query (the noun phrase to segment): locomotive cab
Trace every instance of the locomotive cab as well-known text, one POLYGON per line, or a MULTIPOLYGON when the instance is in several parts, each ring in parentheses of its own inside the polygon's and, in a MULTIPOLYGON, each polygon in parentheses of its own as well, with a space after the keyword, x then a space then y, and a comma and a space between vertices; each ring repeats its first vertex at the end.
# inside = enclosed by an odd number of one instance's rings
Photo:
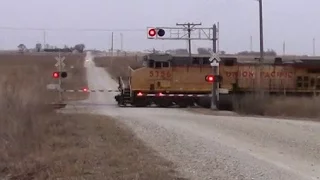
POLYGON ((146 56, 144 56, 143 61, 143 66, 149 68, 157 68, 170 67, 171 54, 150 54, 146 56))

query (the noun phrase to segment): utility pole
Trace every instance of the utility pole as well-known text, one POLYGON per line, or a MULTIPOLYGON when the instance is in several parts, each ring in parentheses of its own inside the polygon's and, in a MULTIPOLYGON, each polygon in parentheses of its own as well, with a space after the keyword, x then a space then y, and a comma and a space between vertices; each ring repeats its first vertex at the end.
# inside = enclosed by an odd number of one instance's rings
POLYGON ((220 54, 220 24, 221 23, 217 22, 217 36, 216 34, 217 38, 217 53, 220 54))
POLYGON ((314 57, 316 53, 315 50, 316 48, 315 45, 316 47, 315 42, 315 38, 313 38, 313 55, 314 57))
POLYGON ((121 51, 123 51, 123 35, 124 34, 120 33, 121 43, 121 51))
POLYGON ((47 31, 43 30, 43 48, 47 48, 45 47, 46 45, 46 32, 47 31))
POLYGON ((287 54, 286 53, 286 44, 284 40, 283 42, 283 55, 287 54))
POLYGON ((113 57, 113 53, 114 45, 113 47, 114 43, 114 38, 113 40, 114 36, 114 33, 112 31, 112 33, 111 37, 112 35, 111 40, 111 52, 113 57))
POLYGON ((189 58, 192 59, 191 46, 191 32, 195 26, 202 25, 201 23, 193 24, 195 23, 187 23, 179 24, 181 23, 176 23, 177 26, 185 26, 183 27, 187 28, 188 36, 188 44, 189 58))
POLYGON ((263 7, 262 0, 258 0, 259 2, 259 21, 260 39, 260 56, 258 66, 258 70, 256 74, 257 76, 257 87, 260 95, 262 95, 261 92, 262 94, 261 80, 261 76, 262 64, 264 60, 264 48, 263 31, 263 7))
POLYGON ((259 0, 259 16, 260 32, 260 60, 259 58, 261 64, 262 61, 263 63, 264 57, 264 45, 263 30, 263 9, 262 0, 259 0))
POLYGON ((253 52, 253 39, 251 34, 250 39, 250 52, 253 52))

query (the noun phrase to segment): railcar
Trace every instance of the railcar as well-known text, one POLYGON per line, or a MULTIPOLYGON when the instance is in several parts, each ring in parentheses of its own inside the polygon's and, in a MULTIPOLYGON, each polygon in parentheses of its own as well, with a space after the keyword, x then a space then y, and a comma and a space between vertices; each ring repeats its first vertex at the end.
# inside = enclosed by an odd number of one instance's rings
MULTIPOLYGON (((149 54, 144 57, 143 63, 143 67, 136 69, 128 67, 129 77, 119 77, 118 80, 120 93, 115 98, 119 106, 133 105, 139 107, 149 106, 154 104, 160 107, 169 107, 175 105, 181 107, 185 107, 198 105, 204 107, 210 107, 211 97, 212 83, 205 81, 206 75, 212 74, 212 67, 210 66, 209 55, 192 55, 192 57, 185 55, 155 54, 149 54)), ((219 88, 217 107, 220 109, 231 109, 234 98, 237 98, 244 94, 252 92, 256 89, 256 85, 257 73, 260 72, 260 87, 266 92, 272 94, 297 95, 315 95, 320 93, 320 58, 316 57, 300 57, 296 56, 276 57, 266 57, 262 63, 258 63, 257 57, 251 56, 222 55, 219 67, 219 73, 222 79, 218 84, 219 88)))

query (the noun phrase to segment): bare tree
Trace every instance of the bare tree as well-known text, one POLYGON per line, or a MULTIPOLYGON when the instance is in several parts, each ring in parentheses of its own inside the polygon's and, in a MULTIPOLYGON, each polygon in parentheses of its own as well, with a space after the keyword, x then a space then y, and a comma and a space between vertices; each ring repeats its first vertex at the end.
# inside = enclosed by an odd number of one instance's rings
POLYGON ((210 49, 208 48, 199 48, 197 49, 198 53, 199 54, 208 55, 212 54, 210 52, 210 49))
POLYGON ((19 52, 24 53, 22 52, 26 51, 27 47, 23 44, 19 44, 18 46, 19 52))
POLYGON ((74 49, 81 53, 83 53, 85 48, 85 45, 83 44, 78 44, 74 46, 74 49))
POLYGON ((42 48, 42 44, 41 43, 37 43, 35 48, 37 52, 40 52, 42 48))
MULTIPOLYGON (((252 51, 253 52, 246 51, 242 51, 237 53, 239 55, 250 55, 259 56, 260 54, 260 52, 256 52, 252 51)), ((270 49, 269 48, 266 52, 265 50, 265 55, 270 56, 277 56, 277 54, 274 50, 270 49)))

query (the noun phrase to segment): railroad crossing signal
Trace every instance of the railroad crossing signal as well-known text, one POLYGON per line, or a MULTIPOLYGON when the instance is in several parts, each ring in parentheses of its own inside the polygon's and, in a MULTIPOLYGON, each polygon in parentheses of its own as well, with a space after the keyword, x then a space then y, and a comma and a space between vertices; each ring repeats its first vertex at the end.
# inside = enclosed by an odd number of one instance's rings
POLYGON ((58 79, 59 83, 57 84, 49 84, 49 87, 47 84, 47 89, 57 89, 59 94, 59 99, 57 103, 50 104, 53 105, 54 107, 55 108, 64 108, 66 105, 66 103, 63 103, 63 100, 61 88, 61 78, 66 78, 67 76, 67 72, 66 72, 61 69, 64 69, 65 65, 63 61, 65 60, 65 57, 61 57, 60 53, 59 51, 59 56, 54 58, 58 61, 57 62, 55 65, 57 67, 57 71, 56 71, 52 73, 52 77, 55 79, 58 79))
POLYGON ((53 72, 52 77, 56 79, 57 79, 61 77, 62 78, 66 78, 67 76, 67 72, 63 71, 64 72, 59 72, 55 71, 57 72, 53 72))
POLYGON ((148 39, 161 40, 211 40, 215 39, 212 27, 196 27, 194 26, 201 25, 201 23, 199 24, 187 23, 189 24, 176 24, 180 26, 183 25, 183 27, 159 27, 161 26, 153 27, 147 27, 147 37, 148 39))
POLYGON ((158 37, 163 37, 165 34, 165 30, 161 28, 153 27, 148 27, 148 39, 154 39, 158 37))
POLYGON ((218 75, 206 75, 205 77, 205 81, 208 82, 221 82, 222 80, 222 76, 218 75))

